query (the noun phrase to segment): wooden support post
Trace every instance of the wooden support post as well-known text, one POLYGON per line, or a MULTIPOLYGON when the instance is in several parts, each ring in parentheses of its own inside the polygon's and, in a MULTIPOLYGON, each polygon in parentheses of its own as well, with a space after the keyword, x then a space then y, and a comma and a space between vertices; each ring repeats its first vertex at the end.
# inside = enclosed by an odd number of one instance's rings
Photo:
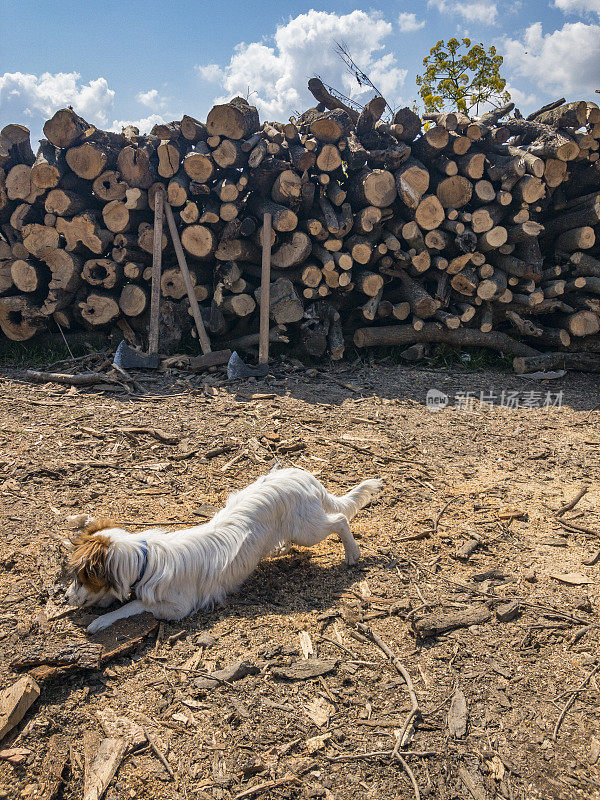
POLYGON ((154 214, 153 249, 151 292, 151 301, 149 335, 149 353, 156 355, 158 352, 160 309, 161 283, 162 245, 162 235, 163 215, 164 195, 163 191, 157 191, 155 195, 154 214))
POLYGON ((183 276, 189 301, 196 326, 202 350, 204 354, 211 353, 211 344, 202 319, 192 283, 187 263, 170 204, 165 200, 165 210, 169 229, 175 250, 179 266, 183 276))
POLYGON ((265 213, 263 219, 262 242, 262 260, 261 283, 260 310, 259 364, 268 364, 269 356, 269 331, 270 297, 271 253, 271 227, 272 219, 270 213, 265 213))

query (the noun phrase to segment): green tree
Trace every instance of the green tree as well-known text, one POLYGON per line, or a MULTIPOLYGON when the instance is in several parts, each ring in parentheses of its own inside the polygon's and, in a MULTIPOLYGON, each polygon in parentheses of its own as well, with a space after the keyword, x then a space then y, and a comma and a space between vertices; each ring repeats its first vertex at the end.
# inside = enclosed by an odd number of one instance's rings
POLYGON ((445 110, 458 110, 466 113, 473 109, 479 114, 479 106, 488 103, 495 107, 510 101, 510 93, 505 89, 506 81, 500 76, 500 69, 504 58, 498 54, 495 47, 491 46, 486 50, 482 43, 471 46, 470 38, 457 39, 452 37, 447 43, 440 39, 423 61, 425 69, 424 74, 417 76, 416 82, 427 112, 439 112, 445 110))

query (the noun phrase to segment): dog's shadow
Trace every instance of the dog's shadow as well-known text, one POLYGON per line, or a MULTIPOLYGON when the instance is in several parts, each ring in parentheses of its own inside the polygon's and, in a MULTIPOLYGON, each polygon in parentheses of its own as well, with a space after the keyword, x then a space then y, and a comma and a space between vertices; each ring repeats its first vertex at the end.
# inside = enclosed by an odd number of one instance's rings
POLYGON ((386 559, 382 556, 362 557, 357 566, 349 567, 341 560, 334 564, 320 565, 307 551, 292 550, 288 555, 263 561, 238 590, 227 598, 224 605, 211 611, 198 612, 190 617, 189 621, 199 627, 209 626, 217 619, 241 617, 248 619, 254 619, 273 614, 282 615, 314 612, 323 613, 338 605, 341 597, 351 586, 363 578, 366 570, 380 565, 386 559))

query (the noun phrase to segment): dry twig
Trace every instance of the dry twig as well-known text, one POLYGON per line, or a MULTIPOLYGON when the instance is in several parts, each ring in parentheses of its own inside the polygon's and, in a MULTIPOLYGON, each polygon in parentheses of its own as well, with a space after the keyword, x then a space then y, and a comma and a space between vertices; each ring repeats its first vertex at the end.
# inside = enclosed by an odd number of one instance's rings
POLYGON ((576 700, 578 693, 584 689, 591 679, 600 669, 600 664, 597 664, 594 668, 580 684, 576 689, 571 692, 568 700, 561 712, 555 726, 552 736, 553 741, 556 741, 557 736, 561 725, 567 713, 576 700))

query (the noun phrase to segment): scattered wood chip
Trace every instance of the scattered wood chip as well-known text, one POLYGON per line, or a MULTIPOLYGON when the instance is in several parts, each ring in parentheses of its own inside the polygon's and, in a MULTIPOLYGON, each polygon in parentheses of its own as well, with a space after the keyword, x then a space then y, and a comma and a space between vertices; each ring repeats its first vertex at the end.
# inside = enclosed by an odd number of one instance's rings
POLYGON ((561 536, 548 536, 543 538, 540 542, 541 545, 553 547, 567 547, 567 542, 565 538, 561 536))
POLYGON ((209 677, 196 679, 194 682, 195 688, 206 689, 211 689, 222 683, 229 683, 237 681, 249 675, 258 674, 260 671, 258 667, 246 661, 241 661, 219 670, 210 673, 209 677))
POLYGON ((140 746, 146 743, 146 736, 142 726, 128 718, 118 715, 116 711, 110 707, 102 710, 97 710, 96 715, 99 720, 105 735, 110 738, 123 738, 128 739, 131 745, 135 747, 140 746))
POLYGON ((467 768, 461 765, 458 770, 459 778, 475 800, 488 800, 488 796, 486 792, 478 783, 474 777, 467 768))
POLYGON ((501 622, 508 622, 516 618, 519 613, 519 603, 516 601, 511 601, 497 606, 495 610, 497 619, 501 622))
POLYGON ((83 800, 100 800, 118 769, 128 748, 128 740, 123 738, 106 738, 101 741, 96 755, 85 775, 84 784, 83 800))
POLYGON ((485 605, 468 607, 467 609, 446 613, 431 613, 417 620, 412 620, 412 626, 417 635, 423 638, 436 635, 459 628, 486 623, 491 617, 491 612, 485 605))
POLYGON ((0 750, 0 760, 8 761, 11 765, 16 766, 23 764, 31 753, 31 750, 24 748, 20 748, 12 748, 0 750))
POLYGON ((528 511, 518 508, 506 508, 508 509, 503 509, 498 512, 498 518, 501 520, 506 521, 510 524, 514 519, 528 519, 528 511))
POLYGON ((361 598, 361 599, 366 601, 372 598, 372 593, 368 583, 366 580, 364 580, 359 582, 358 586, 361 598))
POLYGON ((314 655, 314 650, 310 635, 305 631, 301 631, 299 634, 300 647, 303 657, 303 658, 307 659, 314 655))
POLYGON ((307 704, 304 707, 305 712, 317 727, 321 727, 326 724, 327 724, 335 709, 333 705, 323 697, 317 697, 307 704))
POLYGON ((454 556, 460 560, 464 560, 468 561, 477 548, 479 547, 480 543, 477 539, 469 539, 457 548, 454 556))
POLYGON ((27 675, 22 677, 0 694, 0 740, 21 721, 31 706, 40 695, 40 688, 34 679, 27 675))
POLYGON ((338 662, 336 659, 309 659, 298 661, 287 667, 273 667, 270 672, 274 677, 292 680, 305 680, 329 673, 335 670, 338 662))
POLYGON ((447 718, 447 723, 450 735, 456 738, 462 738, 466 735, 468 718, 468 710, 465 696, 461 689, 457 688, 452 698, 447 718))
POLYGON ((493 755, 491 759, 485 761, 490 771, 494 778, 498 781, 502 781, 506 772, 506 769, 502 761, 498 755, 493 755))
POLYGON ((332 734, 328 731, 327 733, 310 738, 306 740, 306 745, 308 751, 311 755, 325 747, 327 741, 331 738, 332 734))
POLYGON ((550 577, 560 582, 571 585, 584 585, 593 583, 593 580, 582 574, 578 573, 550 573, 550 577))
POLYGON ((593 765, 597 763, 600 759, 600 739, 594 736, 591 736, 589 751, 589 763, 593 765))

